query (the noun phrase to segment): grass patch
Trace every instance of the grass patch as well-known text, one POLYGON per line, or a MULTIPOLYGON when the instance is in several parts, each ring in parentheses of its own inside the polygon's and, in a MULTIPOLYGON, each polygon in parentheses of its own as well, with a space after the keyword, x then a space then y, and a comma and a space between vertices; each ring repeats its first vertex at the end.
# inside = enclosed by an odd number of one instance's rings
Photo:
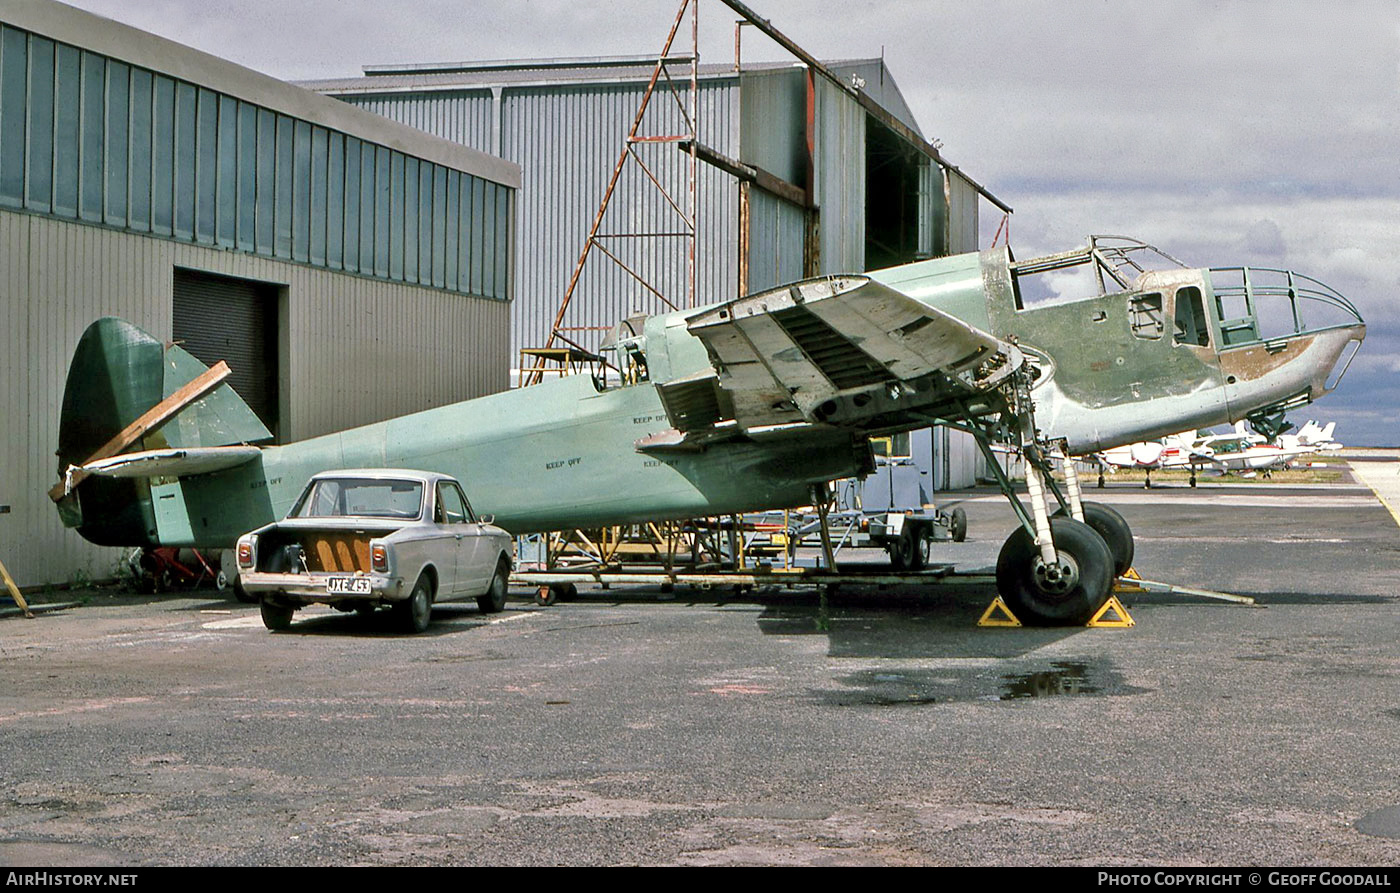
MULTIPOLYGON (((1326 467, 1291 469, 1274 471, 1266 478, 1263 472, 1256 472, 1253 477, 1245 477, 1236 472, 1226 476, 1203 472, 1198 475, 1198 482, 1265 485, 1314 483, 1329 484, 1347 482, 1349 478, 1345 466, 1335 465, 1326 467)), ((1190 475, 1188 471, 1170 470, 1166 471, 1153 471, 1151 476, 1154 484, 1189 484, 1190 475)), ((1144 472, 1136 470, 1119 470, 1115 473, 1105 473, 1105 482, 1142 484, 1146 477, 1144 472)), ((1082 475, 1081 481, 1086 488, 1093 489, 1096 482, 1096 476, 1092 474, 1082 475)))

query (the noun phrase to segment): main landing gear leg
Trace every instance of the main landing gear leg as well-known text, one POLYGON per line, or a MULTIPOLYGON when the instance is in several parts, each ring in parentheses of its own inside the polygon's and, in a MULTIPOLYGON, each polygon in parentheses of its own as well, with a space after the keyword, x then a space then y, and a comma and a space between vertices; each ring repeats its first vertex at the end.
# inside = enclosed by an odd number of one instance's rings
MULTIPOLYGON (((1082 492, 1072 458, 1069 454, 1067 444, 1061 443, 1056 458, 1060 460, 1065 480, 1065 496, 1060 498, 1061 506, 1051 517, 1071 517, 1088 525, 1103 538, 1113 560, 1114 576, 1122 576, 1131 568, 1135 549, 1132 533, 1125 519, 1117 511, 1102 503, 1082 501, 1082 492)), ((1054 487, 1052 479, 1048 486, 1054 487)))
POLYGON ((1073 458, 1066 452, 1061 452, 1058 456, 1065 479, 1065 487, 1070 515, 1076 520, 1085 522, 1081 488, 1073 458))
POLYGON ((1113 578, 1113 559, 1102 537, 1090 526, 1067 515, 1051 517, 1046 513, 1045 494, 1047 473, 1037 445, 1027 447, 1027 479, 1033 525, 1029 530, 1024 524, 1007 539, 999 555, 996 574, 998 590, 1015 615, 1025 623, 1039 625, 1082 624, 1087 622, 1109 597, 1113 578))
MULTIPOLYGON (((1026 462, 1030 509, 1023 505, 990 445, 989 432, 979 427, 968 426, 992 473, 1022 524, 1005 541, 998 558, 996 573, 998 591, 1015 616, 1028 625, 1084 625, 1111 595, 1113 559, 1102 537, 1088 525, 1067 516, 1049 517, 1045 502, 1047 479, 1041 446, 1027 437, 1021 448, 1026 462)), ((1034 431, 1029 415, 1017 425, 1021 430, 1034 431)))

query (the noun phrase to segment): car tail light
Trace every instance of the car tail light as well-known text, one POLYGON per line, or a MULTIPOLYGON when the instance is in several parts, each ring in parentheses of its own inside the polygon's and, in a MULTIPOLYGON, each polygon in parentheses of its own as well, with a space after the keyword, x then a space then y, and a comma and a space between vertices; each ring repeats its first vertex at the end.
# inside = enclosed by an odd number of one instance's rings
POLYGON ((237 547, 237 563, 240 568, 245 569, 253 569, 255 562, 255 549, 256 537, 249 537, 238 542, 237 547))
POLYGON ((388 554, 387 547, 381 543, 372 543, 370 548, 371 558, 371 568, 374 572, 381 573, 388 573, 388 554))

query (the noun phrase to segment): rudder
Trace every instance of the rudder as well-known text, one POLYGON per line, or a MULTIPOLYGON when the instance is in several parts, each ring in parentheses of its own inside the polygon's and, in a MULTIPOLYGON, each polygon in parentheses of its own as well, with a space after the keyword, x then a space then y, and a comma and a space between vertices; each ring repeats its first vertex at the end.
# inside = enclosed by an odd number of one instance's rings
MULTIPOLYGON (((177 345, 167 345, 124 320, 109 316, 92 323, 81 337, 71 361, 60 414, 58 454, 60 478, 89 461, 102 448, 159 403, 208 370, 205 365, 177 345)), ((152 507, 149 483, 144 479, 91 476, 56 500, 65 525, 76 528, 85 539, 100 545, 157 545, 158 523, 152 507)), ((189 448, 244 444, 268 440, 273 436, 231 387, 223 383, 122 447, 120 453, 170 447, 189 448)))

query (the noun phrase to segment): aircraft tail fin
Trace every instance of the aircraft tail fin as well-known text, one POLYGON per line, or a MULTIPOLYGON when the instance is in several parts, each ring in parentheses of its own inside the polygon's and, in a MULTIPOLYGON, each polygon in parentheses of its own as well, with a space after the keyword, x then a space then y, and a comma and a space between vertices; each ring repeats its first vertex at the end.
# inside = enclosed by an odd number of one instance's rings
POLYGON ((251 443, 271 439, 271 433, 227 383, 178 345, 164 343, 124 320, 108 316, 91 324, 80 339, 69 368, 59 422, 58 469, 62 482, 51 492, 66 526, 77 527, 84 537, 101 545, 143 545, 156 543, 157 527, 147 482, 141 477, 113 476, 83 469, 97 462, 152 450, 201 449, 251 443))

